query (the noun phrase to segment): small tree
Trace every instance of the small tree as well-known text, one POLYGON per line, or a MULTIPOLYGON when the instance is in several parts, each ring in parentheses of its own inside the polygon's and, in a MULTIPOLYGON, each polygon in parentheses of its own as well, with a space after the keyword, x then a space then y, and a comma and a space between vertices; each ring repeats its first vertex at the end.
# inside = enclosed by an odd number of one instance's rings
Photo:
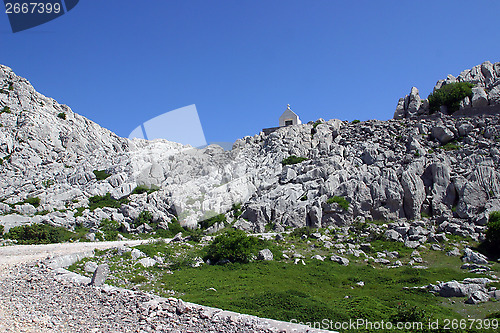
POLYGON ((441 106, 446 106, 450 114, 458 110, 460 106, 460 102, 466 97, 472 97, 472 88, 474 85, 468 82, 457 82, 448 84, 435 91, 428 96, 429 106, 432 114, 434 112, 439 111, 441 106))
POLYGON ((490 255, 496 256, 500 256, 500 214, 499 210, 494 212, 490 213, 489 220, 487 227, 486 235, 484 243, 483 242, 484 246, 490 255))

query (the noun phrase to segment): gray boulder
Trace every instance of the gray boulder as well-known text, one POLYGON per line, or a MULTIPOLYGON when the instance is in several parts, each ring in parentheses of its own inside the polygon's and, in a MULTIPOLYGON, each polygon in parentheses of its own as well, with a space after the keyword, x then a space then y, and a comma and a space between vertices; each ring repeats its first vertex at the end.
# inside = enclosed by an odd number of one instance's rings
POLYGON ((477 304, 485 302, 487 302, 490 298, 489 294, 483 291, 479 290, 476 291, 475 290, 465 302, 467 304, 477 304))
POLYGON ((462 257, 462 261, 465 262, 470 262, 475 264, 482 265, 488 264, 488 262, 487 257, 480 253, 476 252, 475 252, 469 248, 465 248, 464 251, 464 256, 462 257))
POLYGON ((349 264, 349 260, 346 258, 336 255, 332 255, 330 258, 330 260, 344 266, 348 266, 349 264))
POLYGON ((94 273, 98 266, 98 264, 92 261, 89 261, 85 263, 84 267, 84 271, 87 272, 94 273))
POLYGON ((268 249, 264 249, 260 251, 259 250, 257 257, 258 260, 265 261, 270 261, 274 259, 272 252, 268 249))
POLYGON ((472 106, 475 107, 483 107, 488 105, 488 97, 483 87, 473 87, 472 90, 473 95, 472 98, 472 106))
POLYGON ((454 139, 454 133, 444 125, 437 125, 439 126, 434 126, 431 130, 431 135, 436 139, 443 145, 448 143, 454 139))
POLYGON ((94 273, 90 283, 91 286, 95 286, 97 287, 102 286, 107 278, 107 277, 110 272, 108 264, 100 264, 102 265, 98 265, 94 273))

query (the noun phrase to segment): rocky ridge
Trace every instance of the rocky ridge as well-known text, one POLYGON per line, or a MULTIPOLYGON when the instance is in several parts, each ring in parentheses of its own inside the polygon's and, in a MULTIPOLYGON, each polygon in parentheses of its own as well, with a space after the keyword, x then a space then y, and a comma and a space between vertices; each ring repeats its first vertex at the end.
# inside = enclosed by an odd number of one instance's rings
MULTIPOLYGON (((500 209, 500 192, 498 166, 500 156, 499 143, 500 117, 496 115, 457 118, 445 115, 432 119, 371 120, 358 123, 332 120, 285 127, 269 135, 262 133, 235 141, 231 152, 214 145, 199 149, 162 140, 125 139, 72 112, 70 108, 38 93, 26 79, 16 76, 9 67, 0 66, 0 124, 0 155, 3 161, 0 170, 0 222, 8 227, 31 222, 72 227, 78 224, 97 229, 104 218, 131 225, 143 210, 151 212, 155 221, 166 227, 176 217, 182 225, 195 228, 202 219, 224 212, 233 227, 260 233, 269 228, 279 232, 291 227, 311 226, 320 227, 348 225, 356 220, 396 220, 400 222, 422 220, 425 225, 438 227, 445 223, 476 239, 481 239, 489 212, 500 209), (118 208, 107 207, 88 210, 90 197, 108 194, 115 198, 127 196, 129 200, 118 208), (281 161, 292 155, 308 158, 304 162, 284 166, 281 161), (138 185, 159 189, 150 193, 130 194, 138 185), (239 217, 231 212, 231 205, 241 202, 243 214, 239 217), (347 208, 330 199, 334 197, 347 199, 347 208), (98 179, 94 171, 104 170, 110 177, 98 179), (28 197, 38 197, 41 203, 37 206, 27 201, 28 197)), ((428 240, 432 235, 427 234, 418 239, 419 243, 428 240)), ((214 225, 212 231, 224 226, 214 225)))
MULTIPOLYGON (((434 92, 439 89, 448 84, 460 82, 468 82, 475 85, 472 89, 472 98, 466 97, 460 102, 460 110, 462 114, 471 113, 472 108, 484 108, 490 106, 500 106, 500 62, 492 63, 487 61, 482 64, 463 71, 456 77, 450 74, 443 80, 439 80, 436 84, 433 90, 434 92)), ((394 119, 412 118, 416 118, 429 115, 430 111, 428 99, 422 99, 419 94, 419 90, 413 86, 409 95, 399 99, 396 110, 394 114, 394 119)), ((442 106, 440 112, 447 113, 446 107, 442 106)))

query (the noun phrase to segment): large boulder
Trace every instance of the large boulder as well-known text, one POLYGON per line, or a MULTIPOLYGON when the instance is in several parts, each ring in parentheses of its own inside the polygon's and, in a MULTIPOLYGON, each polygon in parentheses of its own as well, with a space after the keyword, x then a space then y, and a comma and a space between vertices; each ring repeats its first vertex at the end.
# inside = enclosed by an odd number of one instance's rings
POLYGON ((488 97, 483 87, 473 87, 472 90, 472 106, 475 107, 483 107, 488 105, 488 97))
POLYGON ((109 268, 108 264, 102 264, 97 266, 96 270, 95 270, 92 278, 90 284, 92 286, 98 287, 103 285, 110 271, 109 268))
POLYGON ((273 256, 272 252, 268 249, 264 249, 260 251, 259 250, 257 257, 258 260, 267 261, 271 261, 273 260, 273 256))
POLYGON ((437 125, 432 128, 431 131, 432 136, 436 139, 443 145, 448 143, 454 139, 454 133, 444 125, 437 125))

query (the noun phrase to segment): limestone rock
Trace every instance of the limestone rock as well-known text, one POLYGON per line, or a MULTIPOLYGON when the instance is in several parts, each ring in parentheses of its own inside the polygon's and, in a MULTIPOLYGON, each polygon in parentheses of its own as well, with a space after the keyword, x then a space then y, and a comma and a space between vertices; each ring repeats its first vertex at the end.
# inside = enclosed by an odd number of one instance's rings
POLYGON ((264 249, 258 252, 258 254, 257 259, 260 260, 265 261, 269 261, 273 260, 273 256, 272 252, 268 249, 264 249))
POLYGON ((107 276, 110 272, 109 267, 107 264, 100 264, 102 265, 98 265, 93 275, 90 285, 93 286, 97 287, 102 286, 107 278, 107 276))

